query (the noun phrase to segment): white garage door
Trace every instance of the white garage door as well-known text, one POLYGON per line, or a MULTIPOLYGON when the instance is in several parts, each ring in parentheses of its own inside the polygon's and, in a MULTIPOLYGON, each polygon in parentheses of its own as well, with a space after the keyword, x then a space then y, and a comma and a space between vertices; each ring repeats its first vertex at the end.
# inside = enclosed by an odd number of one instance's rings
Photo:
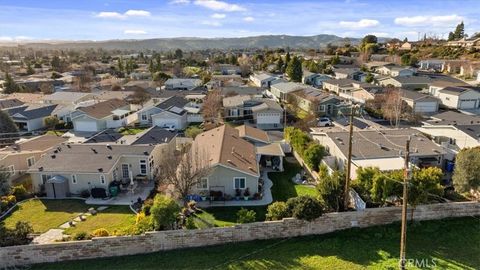
POLYGON ((180 125, 180 124, 178 119, 170 119, 158 118, 154 118, 153 120, 153 124, 156 126, 161 127, 170 126, 174 126, 175 129, 178 129, 180 125))
POLYGON ((460 103, 459 109, 471 109, 475 108, 476 104, 476 100, 461 100, 460 103))
POLYGON ((77 131, 82 131, 93 132, 97 131, 97 127, 96 122, 92 121, 86 121, 82 120, 84 121, 75 121, 74 123, 76 132, 77 131))
POLYGON ((437 110, 437 103, 435 102, 417 102, 415 108, 415 112, 426 112, 424 113, 432 112, 436 112, 437 110))
POLYGON ((258 113, 257 116, 257 124, 279 124, 280 122, 280 115, 276 113, 258 113))

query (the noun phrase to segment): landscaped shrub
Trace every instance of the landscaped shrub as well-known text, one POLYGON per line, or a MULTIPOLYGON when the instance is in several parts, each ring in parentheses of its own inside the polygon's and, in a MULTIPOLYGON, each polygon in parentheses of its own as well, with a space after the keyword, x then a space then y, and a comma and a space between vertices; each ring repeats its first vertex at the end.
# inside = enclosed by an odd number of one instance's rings
POLYGON ((100 228, 93 231, 92 236, 95 237, 105 237, 109 236, 109 234, 108 230, 107 230, 103 228, 100 228))
POLYGON ((311 142, 304 151, 303 158, 308 167, 315 171, 318 171, 320 163, 322 159, 325 154, 325 150, 323 146, 314 142, 311 142))
POLYGON ((285 139, 289 142, 292 147, 304 160, 307 166, 311 169, 317 171, 321 161, 326 152, 324 147, 311 139, 308 134, 299 129, 291 127, 286 127, 284 135, 285 139))
POLYGON ((80 240, 87 240, 89 238, 87 233, 85 232, 78 232, 72 236, 72 239, 75 240, 79 241, 80 240))
POLYGON ((311 196, 298 196, 300 197, 295 197, 288 199, 287 204, 288 211, 291 213, 294 218, 310 221, 315 219, 321 216, 323 212, 323 208, 320 201, 311 196))
POLYGON ((144 233, 148 231, 152 231, 153 230, 153 226, 151 216, 147 216, 144 212, 140 212, 142 213, 138 213, 136 217, 136 223, 134 227, 134 231, 133 234, 139 234, 144 233))
POLYGON ((195 229, 197 228, 195 224, 194 219, 191 215, 190 218, 189 216, 186 220, 185 227, 187 229, 195 229))
POLYGON ((287 206, 285 202, 282 202, 278 201, 280 202, 275 202, 269 205, 267 209, 266 220, 282 220, 283 218, 290 217, 291 215, 288 210, 287 206))
POLYGON ((254 210, 250 210, 243 208, 241 208, 237 213, 237 223, 250 223, 255 222, 256 218, 256 213, 254 210))
POLYGON ((319 199, 327 209, 338 212, 344 209, 344 194, 345 178, 345 174, 338 170, 329 175, 328 170, 326 165, 322 164, 320 167, 320 171, 319 174, 320 180, 316 187, 319 194, 319 199))
POLYGON ((11 194, 16 197, 16 200, 19 201, 26 199, 28 197, 28 193, 24 186, 22 185, 16 185, 18 186, 14 186, 11 191, 11 194))
POLYGON ((151 209, 151 213, 153 225, 155 230, 162 230, 173 229, 175 223, 177 219, 180 209, 179 205, 172 199, 163 195, 157 194, 154 199, 153 207, 152 205, 151 209))
POLYGON ((22 221, 18 221, 13 229, 9 229, 3 226, 0 226, 0 246, 4 246, 23 245, 27 244, 31 241, 29 240, 28 235, 34 232, 32 226, 27 222, 22 221))

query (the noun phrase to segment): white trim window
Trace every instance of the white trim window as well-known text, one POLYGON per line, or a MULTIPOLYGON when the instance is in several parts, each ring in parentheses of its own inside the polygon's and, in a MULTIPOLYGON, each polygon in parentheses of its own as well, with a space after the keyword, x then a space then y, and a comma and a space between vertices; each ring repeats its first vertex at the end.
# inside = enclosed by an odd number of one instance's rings
POLYGON ((141 115, 141 120, 143 121, 147 121, 148 119, 148 118, 147 114, 143 113, 141 115))
POLYGON ((105 184, 106 180, 105 182, 105 177, 102 173, 102 175, 100 175, 100 180, 101 184, 105 184))
POLYGON ((76 175, 71 175, 72 184, 77 184, 77 179, 76 175))
POLYGON ((244 177, 234 177, 234 189, 245 189, 246 187, 246 178, 244 177))
POLYGON ((147 173, 147 164, 146 160, 140 160, 140 174, 142 175, 146 175, 147 173))
POLYGON ((33 156, 28 158, 27 159, 27 166, 30 167, 34 165, 35 163, 35 157, 33 156))
POLYGON ((197 181, 196 188, 199 190, 204 190, 208 189, 208 178, 206 177, 201 178, 198 182, 197 181))

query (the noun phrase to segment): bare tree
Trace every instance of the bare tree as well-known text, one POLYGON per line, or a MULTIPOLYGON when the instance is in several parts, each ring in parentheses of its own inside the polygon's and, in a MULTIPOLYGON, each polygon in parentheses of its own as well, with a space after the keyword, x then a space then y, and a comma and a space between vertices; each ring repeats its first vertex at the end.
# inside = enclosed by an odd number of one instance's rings
POLYGON ((213 90, 208 93, 204 101, 202 108, 202 114, 206 122, 210 122, 215 123, 220 122, 221 117, 222 99, 221 93, 220 90, 213 90))
POLYGON ((386 91, 385 96, 385 101, 382 106, 382 109, 384 117, 389 120, 392 126, 398 127, 400 120, 402 116, 406 111, 406 107, 402 99, 402 94, 400 89, 391 88, 386 91))
POLYGON ((201 179, 207 176, 210 172, 210 167, 209 160, 205 152, 201 148, 190 145, 186 145, 172 158, 165 159, 159 167, 159 173, 157 179, 159 184, 173 185, 178 197, 182 199, 186 204, 187 201, 187 196, 191 193, 193 189, 201 179))

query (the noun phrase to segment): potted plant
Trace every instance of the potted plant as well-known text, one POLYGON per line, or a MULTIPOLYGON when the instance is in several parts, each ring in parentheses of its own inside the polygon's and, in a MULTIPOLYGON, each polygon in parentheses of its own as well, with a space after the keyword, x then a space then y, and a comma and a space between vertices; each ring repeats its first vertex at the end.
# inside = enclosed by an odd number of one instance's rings
POLYGON ((250 195, 250 193, 249 188, 246 188, 244 192, 244 200, 248 200, 250 195))
POLYGON ((236 190, 236 194, 235 197, 236 195, 236 200, 239 200, 241 195, 241 190, 237 188, 236 190))

